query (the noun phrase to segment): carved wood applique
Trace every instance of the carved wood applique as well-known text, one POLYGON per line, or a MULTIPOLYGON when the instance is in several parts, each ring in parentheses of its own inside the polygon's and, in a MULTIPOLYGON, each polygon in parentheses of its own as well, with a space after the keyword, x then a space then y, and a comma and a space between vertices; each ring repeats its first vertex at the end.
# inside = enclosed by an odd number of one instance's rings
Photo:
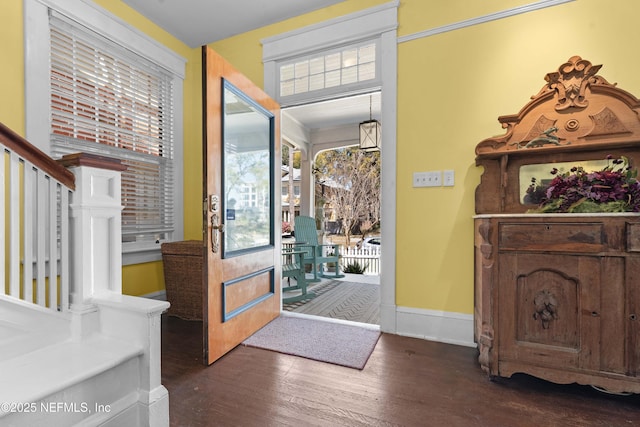
POLYGON ((490 373, 490 356, 493 346, 494 330, 492 326, 486 323, 482 323, 482 332, 478 339, 478 343, 479 353, 478 360, 484 372, 490 373))
POLYGON ((558 302, 555 296, 547 289, 541 291, 535 296, 533 301, 535 309, 533 316, 536 320, 540 319, 543 329, 548 329, 551 321, 558 318, 558 302))
POLYGON ((606 106, 603 110, 596 114, 590 116, 591 119, 594 126, 592 131, 586 136, 591 137, 595 137, 610 134, 620 134, 629 133, 629 131, 611 109, 606 106))
POLYGON ((492 232, 492 227, 490 222, 486 222, 479 225, 479 232, 482 238, 482 242, 480 245, 480 249, 483 256, 485 260, 492 260, 493 254, 493 246, 491 243, 490 237, 492 232))

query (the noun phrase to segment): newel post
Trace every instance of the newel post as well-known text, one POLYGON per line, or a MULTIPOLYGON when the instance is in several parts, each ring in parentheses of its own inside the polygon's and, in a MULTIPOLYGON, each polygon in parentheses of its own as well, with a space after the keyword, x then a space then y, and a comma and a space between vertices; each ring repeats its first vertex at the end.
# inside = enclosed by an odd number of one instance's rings
POLYGON ((91 154, 82 153, 63 157, 60 162, 75 174, 76 186, 70 205, 71 241, 71 270, 70 293, 71 311, 75 317, 74 336, 80 339, 97 329, 104 335, 117 338, 139 348, 139 377, 138 400, 135 409, 140 424, 155 427, 169 427, 169 393, 161 383, 161 314, 169 308, 169 302, 122 295, 121 190, 121 172, 126 169, 120 161, 91 154))
POLYGON ((126 169, 119 160, 86 153, 65 155, 59 162, 70 170, 76 177, 76 188, 70 204, 71 251, 70 302, 72 311, 91 311, 89 301, 92 297, 105 293, 122 294, 121 213, 122 209, 121 196, 121 172, 126 169))

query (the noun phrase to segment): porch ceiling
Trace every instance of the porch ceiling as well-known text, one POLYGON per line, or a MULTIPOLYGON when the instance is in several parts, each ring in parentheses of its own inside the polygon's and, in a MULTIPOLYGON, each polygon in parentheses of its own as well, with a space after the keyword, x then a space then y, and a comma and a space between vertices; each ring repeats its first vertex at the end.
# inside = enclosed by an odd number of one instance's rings
MULTIPOLYGON (((298 122, 308 129, 313 130, 335 127, 350 124, 357 126, 357 124, 370 118, 370 95, 366 94, 336 99, 299 106, 286 108, 285 112, 298 122)), ((371 95, 371 112, 374 119, 380 120, 381 102, 380 92, 376 92, 371 95)))

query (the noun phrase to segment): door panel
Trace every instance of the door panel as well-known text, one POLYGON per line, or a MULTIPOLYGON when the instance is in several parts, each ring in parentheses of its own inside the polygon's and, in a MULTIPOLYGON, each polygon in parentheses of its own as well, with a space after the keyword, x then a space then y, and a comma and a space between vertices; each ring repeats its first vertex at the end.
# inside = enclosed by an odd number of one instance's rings
POLYGON ((277 316, 280 311, 281 272, 279 253, 280 239, 275 227, 279 222, 279 175, 275 173, 280 162, 279 105, 210 48, 203 47, 204 159, 204 235, 207 245, 204 279, 205 280, 204 359, 209 365, 277 316))

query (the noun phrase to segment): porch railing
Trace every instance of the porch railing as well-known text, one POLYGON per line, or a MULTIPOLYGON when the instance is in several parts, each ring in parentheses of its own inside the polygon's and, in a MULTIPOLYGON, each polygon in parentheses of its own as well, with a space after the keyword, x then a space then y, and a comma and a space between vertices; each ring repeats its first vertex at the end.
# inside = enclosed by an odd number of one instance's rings
POLYGON ((364 249, 365 248, 360 249, 353 247, 349 248, 340 246, 341 266, 343 268, 348 265, 357 262, 360 266, 365 267, 364 274, 369 275, 380 275, 380 248, 364 249))
POLYGON ((3 203, 0 213, 0 251, 3 255, 0 265, 0 276, 5 281, 0 293, 55 311, 67 312, 70 306, 69 231, 69 208, 70 198, 75 188, 75 178, 73 174, 0 122, 0 141, 2 156, 0 163, 0 199, 3 203))

